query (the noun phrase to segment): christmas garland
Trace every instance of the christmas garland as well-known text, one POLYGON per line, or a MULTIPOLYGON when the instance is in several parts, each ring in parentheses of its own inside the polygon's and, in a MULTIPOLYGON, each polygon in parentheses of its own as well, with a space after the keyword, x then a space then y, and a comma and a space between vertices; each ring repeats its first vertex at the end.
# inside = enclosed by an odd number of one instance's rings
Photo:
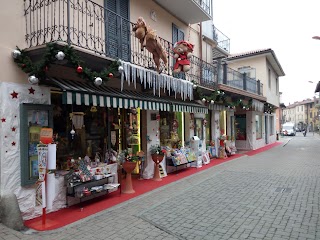
POLYGON ((272 105, 268 103, 265 103, 264 106, 264 112, 266 113, 270 113, 270 114, 274 112, 275 111, 275 107, 272 105))
POLYGON ((215 102, 220 103, 224 105, 229 108, 235 109, 236 107, 240 107, 244 109, 249 110, 252 106, 252 99, 248 101, 248 102, 246 105, 242 99, 239 99, 235 101, 229 102, 224 92, 220 90, 214 90, 211 95, 208 96, 203 94, 200 88, 196 88, 197 94, 202 101, 202 102, 207 103, 205 102, 209 103, 214 104, 215 102))
POLYGON ((66 59, 70 65, 72 65, 81 78, 90 80, 96 83, 96 78, 100 78, 101 83, 99 85, 104 81, 106 81, 113 77, 115 72, 118 71, 119 64, 118 61, 114 61, 108 68, 106 68, 99 72, 93 71, 89 68, 84 65, 84 61, 82 61, 75 50, 71 47, 67 45, 61 48, 57 44, 53 43, 48 43, 46 47, 44 55, 41 60, 37 62, 33 62, 27 55, 25 50, 22 50, 17 47, 17 49, 13 51, 12 55, 16 64, 26 73, 31 77, 40 79, 44 80, 46 77, 46 73, 49 69, 51 65, 60 61, 66 59))

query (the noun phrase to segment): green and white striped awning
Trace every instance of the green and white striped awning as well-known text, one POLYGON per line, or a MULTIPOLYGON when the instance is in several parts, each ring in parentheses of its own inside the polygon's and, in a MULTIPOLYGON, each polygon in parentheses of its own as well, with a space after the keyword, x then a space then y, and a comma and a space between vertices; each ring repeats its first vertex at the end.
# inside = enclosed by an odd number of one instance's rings
POLYGON ((47 84, 57 86, 63 90, 62 104, 70 104, 92 106, 119 108, 123 108, 128 109, 133 107, 136 108, 140 108, 144 110, 153 110, 170 111, 181 112, 204 113, 208 113, 208 108, 195 102, 187 101, 180 101, 176 99, 162 98, 146 93, 134 91, 117 89, 104 86, 96 86, 93 84, 86 82, 81 82, 54 78, 46 79, 47 84))

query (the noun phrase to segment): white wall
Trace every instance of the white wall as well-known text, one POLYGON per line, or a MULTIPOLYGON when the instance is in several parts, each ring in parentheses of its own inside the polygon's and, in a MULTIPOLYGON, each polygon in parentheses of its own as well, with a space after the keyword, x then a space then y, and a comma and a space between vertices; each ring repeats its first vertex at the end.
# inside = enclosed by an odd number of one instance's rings
POLYGON ((29 219, 41 214, 42 210, 41 206, 35 207, 35 200, 36 186, 34 185, 27 187, 21 187, 21 179, 20 177, 21 171, 20 158, 21 160, 20 131, 20 104, 24 103, 43 104, 51 104, 50 99, 50 89, 45 87, 40 87, 36 85, 11 83, 0 82, 0 114, 1 118, 5 118, 5 122, 1 122, 0 127, 0 142, 2 143, 0 147, 0 170, 1 174, 0 195, 5 191, 9 191, 13 193, 17 196, 18 201, 21 212, 24 219, 29 219), (17 98, 13 98, 11 94, 14 90, 18 94, 17 98), (35 90, 34 94, 30 94, 31 87, 35 90), (14 126, 15 131, 11 130, 14 126))

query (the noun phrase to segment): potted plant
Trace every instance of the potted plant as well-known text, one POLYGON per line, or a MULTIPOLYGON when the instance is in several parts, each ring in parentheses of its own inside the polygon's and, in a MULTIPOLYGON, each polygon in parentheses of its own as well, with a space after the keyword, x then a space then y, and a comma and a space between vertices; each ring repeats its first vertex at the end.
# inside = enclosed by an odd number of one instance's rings
POLYGON ((164 157, 166 150, 161 148, 160 145, 156 144, 157 145, 151 145, 150 150, 149 148, 150 152, 153 162, 154 160, 155 166, 154 171, 154 175, 153 180, 157 181, 161 181, 162 180, 160 176, 159 165, 164 158, 164 157))
POLYGON ((126 183, 123 190, 122 189, 122 193, 134 193, 135 191, 133 190, 132 183, 132 178, 131 174, 135 168, 139 159, 139 157, 132 154, 132 152, 127 149, 125 149, 119 154, 118 158, 122 166, 126 173, 126 179, 125 181, 126 183))

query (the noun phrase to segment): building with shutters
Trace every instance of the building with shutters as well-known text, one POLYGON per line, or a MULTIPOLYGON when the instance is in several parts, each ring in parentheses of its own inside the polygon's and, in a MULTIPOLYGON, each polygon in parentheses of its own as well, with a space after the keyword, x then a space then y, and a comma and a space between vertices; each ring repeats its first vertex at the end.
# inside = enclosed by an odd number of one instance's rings
MULTIPOLYGON (((248 112, 259 111, 262 118, 266 101, 262 84, 251 75, 246 75, 247 69, 233 69, 224 64, 230 52, 230 39, 215 27, 212 20, 212 0, 172 1, 169 6, 167 0, 95 0, 28 0, 24 1, 13 0, 0 10, 2 20, 0 26, 6 34, 1 35, 2 74, 0 78, 0 139, 3 144, 0 151, 1 168, 0 173, 0 194, 10 191, 16 194, 24 220, 33 218, 42 214, 42 207, 39 203, 40 191, 36 183, 39 178, 37 146, 39 142, 41 129, 49 127, 53 129, 54 141, 58 143, 56 154, 58 176, 55 180, 58 191, 53 194, 54 204, 48 211, 54 211, 66 207, 64 179, 60 176, 73 167, 74 160, 87 156, 94 162, 114 163, 114 155, 129 149, 134 153, 144 151, 145 165, 137 165, 135 172, 149 178, 143 171, 149 164, 153 164, 149 150, 151 146, 157 144, 170 149, 188 148, 194 136, 200 137, 199 152, 206 152, 207 146, 212 145, 218 153, 220 135, 226 135, 229 141, 235 143, 238 131, 253 128, 251 122, 244 119, 236 120, 235 112, 241 111, 244 117, 248 112), (152 52, 142 47, 133 30, 139 17, 143 17, 148 27, 153 28, 158 43, 162 46, 167 62, 161 61, 159 74, 152 52), (174 43, 184 40, 194 45, 190 63, 190 71, 174 75, 173 70, 176 61, 173 50, 174 43), (8 21, 12 27, 10 31, 6 31, 8 21), (237 126, 241 121, 242 129, 237 126)), ((264 144, 248 146, 253 149, 264 144)))

